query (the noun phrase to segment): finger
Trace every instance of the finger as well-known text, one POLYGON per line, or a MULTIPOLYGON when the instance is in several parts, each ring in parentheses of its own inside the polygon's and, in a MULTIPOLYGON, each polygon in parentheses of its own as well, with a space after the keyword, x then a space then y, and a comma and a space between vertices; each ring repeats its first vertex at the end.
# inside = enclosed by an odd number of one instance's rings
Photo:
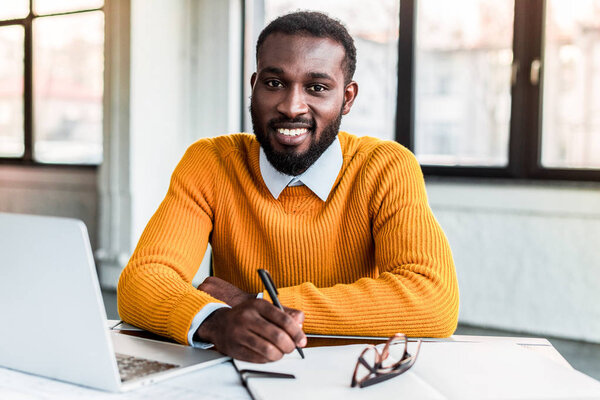
POLYGON ((304 312, 300 310, 295 309, 286 307, 284 307, 285 312, 289 315, 301 326, 302 326, 305 318, 304 312))
POLYGON ((253 349, 244 345, 240 344, 234 349, 232 349, 225 353, 238 360, 256 363, 266 363, 270 361, 264 355, 259 353, 253 349))
POLYGON ((295 319, 286 313, 280 310, 268 302, 263 300, 261 301, 257 301, 257 308, 261 315, 267 320, 278 326, 282 329, 292 338, 294 342, 300 346, 304 346, 306 343, 306 337, 300 326, 295 319))
POLYGON ((253 327, 252 331, 256 334, 274 345, 283 353, 291 353, 296 348, 296 343, 288 333, 279 327, 270 322, 265 319, 261 318, 263 322, 259 325, 253 327))
POLYGON ((245 336, 240 343, 244 348, 251 350, 260 357, 256 357, 264 359, 265 360, 260 362, 276 361, 282 358, 284 354, 276 345, 272 343, 267 339, 253 331, 249 331, 245 336))
POLYGON ((228 284, 227 282, 219 278, 215 277, 208 277, 199 285, 198 285, 197 289, 210 293, 215 290, 228 284))

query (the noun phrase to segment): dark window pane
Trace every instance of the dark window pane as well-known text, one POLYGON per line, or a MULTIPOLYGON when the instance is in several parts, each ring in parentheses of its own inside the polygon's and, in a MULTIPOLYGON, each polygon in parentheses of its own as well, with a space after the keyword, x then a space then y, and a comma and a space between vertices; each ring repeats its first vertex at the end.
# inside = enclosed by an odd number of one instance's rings
POLYGON ((542 134, 542 166, 547 167, 570 168, 600 168, 600 0, 575 1, 549 0, 547 6, 545 29, 542 134))
POLYGON ((11 26, 0 27, 0 73, 0 157, 21 157, 24 152, 24 131, 23 124, 24 114, 23 85, 24 67, 23 63, 24 53, 24 31, 21 25, 11 26))
POLYGON ((514 0, 464 0, 458 1, 436 0, 418 0, 417 4, 415 66, 415 153, 421 163, 433 165, 482 166, 505 166, 508 162, 508 146, 511 100, 510 96, 514 10, 514 0))
POLYGON ((102 159, 102 119, 104 18, 103 11, 87 13, 39 18, 34 21, 34 158, 39 161, 49 163, 68 163, 99 164, 102 159))

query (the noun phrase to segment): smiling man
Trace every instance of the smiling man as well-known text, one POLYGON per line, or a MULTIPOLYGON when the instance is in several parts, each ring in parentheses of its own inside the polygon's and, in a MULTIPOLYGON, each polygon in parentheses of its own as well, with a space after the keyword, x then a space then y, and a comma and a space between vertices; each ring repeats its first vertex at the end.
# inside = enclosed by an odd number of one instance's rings
POLYGON ((190 147, 174 172, 166 198, 148 224, 129 263, 121 275, 118 291, 119 313, 125 321, 186 344, 201 347, 215 345, 216 349, 235 358, 258 362, 274 361, 306 343, 305 332, 326 334, 388 336, 401 332, 411 336, 448 337, 456 328, 459 297, 455 271, 449 246, 427 203, 422 173, 413 155, 398 143, 339 132, 341 117, 349 112, 359 89, 353 79, 357 54, 351 37, 340 23, 316 12, 298 12, 277 18, 262 31, 257 43, 257 71, 251 78, 252 91, 251 110, 254 134, 234 134, 200 140, 190 147), (287 312, 278 310, 268 301, 257 272, 260 267, 270 271, 287 312), (208 278, 196 289, 191 284, 209 242, 213 247, 213 276, 208 278))

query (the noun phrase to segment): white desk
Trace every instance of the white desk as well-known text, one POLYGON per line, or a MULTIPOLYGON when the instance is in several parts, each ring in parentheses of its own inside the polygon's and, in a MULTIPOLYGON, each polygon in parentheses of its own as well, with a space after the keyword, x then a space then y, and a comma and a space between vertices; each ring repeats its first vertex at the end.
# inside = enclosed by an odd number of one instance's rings
MULTIPOLYGON (((248 400, 250 398, 230 361, 222 364, 193 372, 150 386, 126 393, 119 394, 109 393, 30 375, 6 369, 0 367, 0 399, 88 399, 117 399, 138 400, 156 398, 185 400, 189 399, 248 400)), ((546 339, 528 338, 488 337, 456 335, 446 339, 426 339, 430 340, 487 342, 500 341, 516 343, 546 356, 561 364, 569 366, 567 362, 546 339)), ((109 326, 115 325, 118 321, 109 321, 109 326)))

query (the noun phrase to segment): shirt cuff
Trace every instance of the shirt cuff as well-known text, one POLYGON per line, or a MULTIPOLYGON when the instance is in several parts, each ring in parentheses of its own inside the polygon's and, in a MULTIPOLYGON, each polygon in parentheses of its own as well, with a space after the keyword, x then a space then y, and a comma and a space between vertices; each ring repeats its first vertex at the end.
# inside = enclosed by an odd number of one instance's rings
POLYGON ((195 348, 207 349, 215 346, 211 343, 198 341, 194 341, 193 337, 195 333, 200 326, 212 313, 221 308, 232 308, 226 304, 220 303, 207 303, 195 316, 192 322, 187 336, 188 344, 195 348))
POLYGON ((261 293, 258 293, 256 298, 259 299, 263 299, 264 295, 263 297, 263 292, 259 292, 261 293))

